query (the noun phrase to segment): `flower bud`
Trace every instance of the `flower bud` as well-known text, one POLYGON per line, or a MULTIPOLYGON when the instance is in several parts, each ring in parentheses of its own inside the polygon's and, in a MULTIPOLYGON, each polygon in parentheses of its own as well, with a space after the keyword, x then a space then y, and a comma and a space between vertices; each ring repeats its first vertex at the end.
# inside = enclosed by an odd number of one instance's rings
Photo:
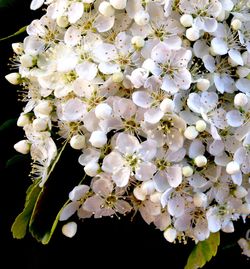
POLYGON ((48 121, 46 119, 42 118, 38 118, 34 120, 33 121, 32 125, 34 130, 39 132, 42 131, 46 130, 48 126, 48 121))
POLYGON ((66 28, 69 24, 68 18, 65 16, 59 16, 58 18, 57 16, 56 22, 58 26, 62 28, 66 28))
POLYGON ((174 242, 177 236, 177 232, 176 229, 172 228, 167 228, 164 232, 164 237, 167 241, 171 243, 174 242))
POLYGON ((207 204, 207 195, 201 192, 198 192, 194 194, 193 201, 195 206, 198 207, 205 207, 207 204))
POLYGON ((199 39, 200 35, 199 30, 195 29, 192 27, 188 28, 186 31, 186 35, 187 39, 191 41, 195 41, 199 39))
POLYGON ((27 140, 22 140, 18 142, 14 145, 14 149, 18 152, 22 154, 28 154, 30 150, 30 142, 27 140))
POLYGON ((138 12, 135 15, 134 19, 137 25, 138 24, 139 26, 143 26, 149 23, 150 17, 148 13, 146 11, 142 10, 138 12))
POLYGON ((21 83, 21 75, 18 73, 11 73, 7 75, 6 74, 5 78, 7 81, 14 85, 17 85, 21 83))
POLYGON ((232 161, 228 163, 226 167, 226 172, 231 175, 235 174, 240 171, 240 166, 237 162, 233 161, 232 161))
POLYGON ((73 136, 72 137, 70 140, 70 144, 73 149, 79 150, 84 148, 86 144, 85 140, 85 136, 83 135, 78 134, 73 136))
POLYGON ((210 81, 207 79, 201 78, 203 79, 200 79, 198 80, 196 85, 198 90, 202 91, 206 91, 210 86, 210 81))
POLYGON ((140 186, 136 186, 138 187, 134 188, 133 193, 136 198, 137 199, 141 201, 144 201, 146 198, 146 193, 142 190, 140 186))
POLYGON ((31 55, 25 54, 20 57, 20 62, 22 66, 26 68, 30 68, 30 67, 34 66, 35 61, 34 60, 34 59, 31 55))
POLYGON ((221 9, 221 10, 218 16, 216 17, 217 21, 221 22, 225 20, 226 16, 226 13, 224 9, 221 9))
POLYGON ((190 140, 194 140, 198 135, 199 134, 195 127, 196 126, 188 126, 184 132, 184 136, 188 139, 190 140))
POLYGON ((107 137, 105 132, 101 131, 93 131, 91 135, 89 141, 92 145, 93 146, 99 148, 100 148, 106 144, 107 142, 107 137))
POLYGON ((134 36, 131 40, 132 45, 133 45, 137 48, 142 48, 144 46, 145 42, 144 38, 141 36, 134 36))
POLYGON ((203 120, 199 120, 196 122, 196 126, 195 127, 198 132, 202 132, 205 131, 206 127, 206 122, 203 120))
POLYGON ((115 11, 111 4, 109 2, 105 1, 104 1, 100 3, 99 7, 99 11, 103 16, 110 17, 114 15, 115 11))
POLYGON ((235 190, 234 189, 234 193, 235 197, 240 199, 244 197, 248 194, 247 190, 242 186, 237 186, 235 190))
POLYGON ((74 222, 70 222, 68 223, 64 225, 63 224, 62 231, 63 235, 65 235, 67 237, 71 238, 76 234, 77 230, 77 224, 74 222))
POLYGON ((191 27, 193 23, 193 19, 192 15, 188 14, 183 14, 180 18, 180 20, 181 24, 185 27, 191 27))
POLYGON ((93 177, 97 175, 100 168, 99 163, 92 161, 88 163, 87 163, 84 168, 85 173, 89 176, 93 177))
POLYGON ((173 100, 169 99, 170 98, 165 98, 160 104, 160 109, 165 113, 169 112, 173 112, 174 108, 174 104, 173 100))
POLYGON ((121 10, 119 9, 124 9, 126 7, 127 1, 128 0, 110 0, 110 4, 116 9, 121 10))
POLYGON ((162 193, 156 191, 150 195, 150 201, 154 203, 160 203, 161 201, 161 199, 162 193))
POLYGON ((18 119, 17 122, 17 126, 19 127, 23 127, 30 123, 30 118, 27 114, 21 113, 21 114, 18 119))
POLYGON ((226 233, 230 233, 234 232, 234 225, 232 221, 229 221, 226 225, 222 227, 222 231, 226 233))
POLYGON ((45 100, 43 100, 39 102, 34 109, 34 114, 38 116, 38 115, 49 116, 53 109, 52 105, 49 101, 45 100))
POLYGON ((206 166, 207 162, 207 158, 205 156, 201 155, 197 156, 194 160, 194 162, 197 167, 202 167, 206 166))
POLYGON ((186 167, 185 165, 182 169, 182 172, 183 176, 188 177, 192 176, 193 172, 193 168, 192 167, 187 165, 186 167))
POLYGON ((98 105, 97 106, 95 109, 95 114, 98 119, 105 119, 109 118, 112 114, 112 109, 109 105, 105 103, 102 103, 98 105))
POLYGON ((248 96, 247 98, 246 94, 242 93, 239 93, 235 95, 234 100, 234 104, 236 108, 243 107, 246 105, 247 105, 248 101, 248 96))
POLYGON ((19 55, 23 53, 23 44, 21 43, 13 43, 12 46, 13 51, 17 54, 19 55))
POLYGON ((119 83, 123 81, 124 77, 123 73, 121 72, 117 72, 112 75, 112 79, 114 83, 119 83))
POLYGON ((242 24, 242 22, 238 19, 233 19, 231 22, 231 26, 233 30, 237 31, 241 28, 242 24))

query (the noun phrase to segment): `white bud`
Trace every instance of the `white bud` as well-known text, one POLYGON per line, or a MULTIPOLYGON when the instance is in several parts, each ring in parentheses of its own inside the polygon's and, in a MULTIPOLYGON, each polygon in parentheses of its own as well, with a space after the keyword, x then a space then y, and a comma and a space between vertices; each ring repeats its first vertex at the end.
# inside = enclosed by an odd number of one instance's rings
POLYGON ((160 104, 160 109, 165 113, 169 112, 173 112, 174 108, 174 104, 173 100, 169 99, 170 98, 165 98, 160 104))
POLYGON ((99 163, 92 161, 88 163, 87 163, 84 168, 85 173, 89 176, 93 177, 97 175, 100 168, 99 163))
POLYGON ((188 139, 190 140, 194 140, 198 135, 199 134, 195 127, 196 126, 188 126, 184 132, 184 136, 188 139))
POLYGON ((107 17, 110 17, 114 15, 115 11, 111 4, 109 2, 105 1, 104 1, 100 3, 99 8, 99 12, 103 15, 107 17))
POLYGON ((30 118, 27 114, 21 113, 21 114, 18 119, 17 122, 17 126, 22 127, 23 127, 30 123, 30 118))
POLYGON ((34 59, 31 55, 25 54, 20 57, 20 62, 23 67, 28 68, 32 67, 35 63, 34 59))
POLYGON ((27 140, 22 140, 18 142, 14 145, 14 149, 18 152, 24 154, 28 154, 30 150, 30 142, 27 140))
POLYGON ((141 186, 136 186, 138 187, 134 188, 133 193, 136 198, 137 199, 141 201, 144 201, 146 198, 146 193, 139 187, 141 186))
POLYGON ((160 203, 161 201, 161 199, 162 193, 155 191, 157 192, 152 193, 150 196, 150 198, 151 202, 156 203, 160 203))
POLYGON ((247 74, 250 74, 250 69, 244 66, 238 66, 236 71, 237 75, 241 78, 243 78, 249 75, 247 74))
POLYGON ((198 80, 196 85, 198 90, 202 91, 206 91, 210 86, 210 81, 207 79, 201 78, 203 79, 200 79, 198 80))
POLYGON ((19 55, 23 53, 23 44, 21 43, 13 43, 12 46, 13 51, 17 54, 19 55))
POLYGON ((21 75, 18 73, 11 73, 7 75, 6 74, 5 78, 7 81, 14 85, 17 85, 21 83, 21 75))
POLYGON ((201 155, 197 156, 194 160, 194 162, 197 167, 202 167, 206 166, 207 162, 207 158, 205 156, 201 155))
POLYGON ((237 186, 235 190, 234 191, 234 195, 238 198, 240 199, 244 197, 248 194, 247 190, 242 186, 237 186))
POLYGON ((203 120, 199 120, 196 122, 196 126, 195 127, 198 132, 202 132, 205 131, 206 127, 207 126, 205 121, 203 120))
POLYGON ((42 118, 36 118, 38 119, 34 119, 32 125, 34 130, 39 132, 42 131, 46 130, 48 126, 48 121, 46 119, 42 118))
POLYGON ((193 199, 194 205, 197 207, 205 207, 207 204, 207 195, 201 192, 198 192, 194 194, 193 199))
POLYGON ((137 25, 138 24, 139 26, 143 26, 149 23, 150 17, 148 13, 146 11, 142 10, 138 12, 137 12, 134 17, 134 19, 137 25))
POLYGON ((72 137, 70 140, 70 144, 73 149, 79 150, 84 148, 86 144, 85 140, 85 136, 83 135, 78 134, 73 136, 72 137))
POLYGON ((237 31, 241 28, 242 24, 242 22, 238 19, 233 19, 231 22, 231 26, 233 30, 237 31))
POLYGON ((114 83, 119 83, 123 81, 124 77, 123 73, 121 72, 117 72, 112 75, 112 79, 114 83))
POLYGON ((246 94, 243 93, 239 93, 235 95, 234 99, 234 103, 235 107, 240 108, 238 107, 243 107, 248 104, 248 96, 247 98, 246 94))
POLYGON ((142 182, 141 187, 142 192, 143 192, 148 195, 150 195, 154 193, 155 191, 154 182, 151 180, 146 181, 142 182))
POLYGON ((99 148, 100 148, 106 144, 107 142, 107 137, 105 132, 101 131, 93 131, 91 135, 89 141, 92 145, 93 146, 99 148))
POLYGON ((171 243, 174 242, 177 236, 177 232, 176 229, 172 228, 169 228, 165 230, 164 233, 164 237, 167 241, 171 243))
POLYGON ((63 235, 65 235, 67 237, 71 238, 76 234, 77 230, 77 224, 74 222, 70 222, 68 223, 64 225, 63 224, 62 231, 63 235))
POLYGON ((187 165, 188 166, 184 166, 182 169, 182 172, 183 176, 188 177, 190 177, 193 173, 193 168, 192 167, 187 165))
POLYGON ((193 29, 195 28, 191 27, 186 30, 186 35, 187 39, 191 41, 195 41, 199 39, 200 35, 199 30, 197 29, 193 29))
POLYGON ((57 25, 62 28, 66 28, 69 24, 68 18, 65 16, 58 16, 56 20, 57 25))
POLYGON ((98 104, 95 109, 95 114, 98 119, 105 119, 109 118, 112 114, 112 109, 109 105, 105 103, 100 103, 102 104, 98 104))
POLYGON ((250 213, 250 204, 246 203, 244 205, 243 203, 240 207, 240 212, 243 214, 249 215, 250 213))
POLYGON ((45 100, 43 100, 39 102, 34 109, 34 112, 36 116, 49 116, 53 109, 52 105, 49 101, 45 100))
POLYGON ((141 36, 134 36, 131 40, 132 46, 133 44, 136 48, 140 48, 144 47, 145 43, 145 41, 143 37, 141 36))
POLYGON ((116 9, 121 10, 119 9, 124 9, 126 7, 127 1, 128 0, 110 0, 110 4, 116 9))
POLYGON ((240 171, 240 166, 237 162, 233 161, 232 161, 228 163, 226 167, 226 172, 231 175, 235 174, 240 171))
POLYGON ((192 15, 188 14, 183 14, 180 18, 180 20, 181 24, 185 27, 191 27, 193 23, 193 19, 192 15))

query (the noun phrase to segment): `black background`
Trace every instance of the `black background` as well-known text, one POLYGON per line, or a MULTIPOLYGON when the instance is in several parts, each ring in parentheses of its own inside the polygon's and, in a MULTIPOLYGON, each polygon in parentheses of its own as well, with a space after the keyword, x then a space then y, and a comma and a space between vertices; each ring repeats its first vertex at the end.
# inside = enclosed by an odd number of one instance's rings
MULTIPOLYGON (((125 267, 137 268, 162 266, 165 268, 182 269, 193 246, 192 242, 186 246, 178 244, 169 244, 163 237, 161 232, 143 222, 138 215, 132 223, 129 217, 120 220, 116 218, 92 219, 82 222, 78 221, 78 234, 72 239, 65 238, 61 233, 61 222, 48 246, 44 246, 38 243, 28 234, 24 240, 13 240, 10 230, 12 223, 17 215, 22 209, 25 197, 25 192, 30 182, 27 176, 29 172, 29 158, 25 157, 6 168, 6 162, 16 154, 12 145, 23 138, 23 131, 14 124, 8 128, 0 133, 0 231, 0 268, 24 268, 29 269, 52 268, 67 268, 71 267, 83 268, 89 263, 93 266, 102 266, 110 268, 125 267)), ((71 189, 81 178, 82 168, 77 165, 77 155, 68 148, 62 160, 63 165, 56 169, 50 186, 51 190, 43 206, 41 226, 46 222, 48 217, 55 216, 57 210, 67 198, 67 194, 71 189)), ((4 76, 11 71, 7 65, 8 59, 12 56, 11 43, 23 40, 25 34, 0 43, 0 124, 9 119, 16 119, 21 111, 23 104, 17 101, 18 96, 17 91, 18 87, 11 85, 5 81, 4 76)), ((203 268, 205 269, 226 267, 233 268, 249 268, 249 261, 242 255, 239 247, 236 243, 238 239, 246 234, 247 226, 240 221, 236 225, 236 232, 232 234, 222 234, 221 243, 217 256, 203 268)), ((0 9, 0 37, 13 33, 21 27, 30 23, 32 19, 41 17, 41 11, 29 11, 29 1, 16 1, 15 5, 0 9)))

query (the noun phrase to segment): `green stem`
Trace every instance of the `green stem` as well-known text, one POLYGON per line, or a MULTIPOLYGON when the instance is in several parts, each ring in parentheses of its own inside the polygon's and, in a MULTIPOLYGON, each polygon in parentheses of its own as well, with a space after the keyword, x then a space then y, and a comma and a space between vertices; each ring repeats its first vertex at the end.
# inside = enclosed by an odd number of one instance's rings
POLYGON ((27 26, 23 26, 25 27, 20 28, 18 31, 13 34, 10 35, 6 37, 0 38, 0 41, 3 41, 16 36, 26 31, 27 26))

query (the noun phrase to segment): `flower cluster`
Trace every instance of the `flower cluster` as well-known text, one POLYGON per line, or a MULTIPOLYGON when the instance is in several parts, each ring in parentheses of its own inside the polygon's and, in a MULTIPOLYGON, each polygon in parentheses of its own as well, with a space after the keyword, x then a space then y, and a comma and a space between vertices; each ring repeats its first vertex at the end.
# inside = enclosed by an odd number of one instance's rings
MULTIPOLYGON (((246 0, 50 0, 32 0, 31 8, 36 9, 47 3, 46 15, 32 22, 27 28, 28 35, 22 43, 12 44, 19 71, 5 76, 11 83, 23 85, 23 100, 27 103, 18 120, 18 125, 24 128, 26 138, 15 145, 16 150, 25 154, 30 153, 33 161, 32 170, 33 177, 39 179, 41 188, 45 183, 51 166, 59 154, 57 139, 61 138, 79 152, 79 164, 83 166, 84 173, 91 178, 90 184, 79 184, 69 194, 70 202, 61 212, 60 220, 67 220, 75 213, 82 219, 93 216, 97 218, 128 213, 133 210, 140 213, 145 222, 154 224, 169 242, 180 241, 186 242, 187 238, 191 238, 197 242, 207 239, 212 231, 234 232, 233 221, 241 218, 245 219, 250 211, 250 2, 246 0)), ((63 227, 64 234, 71 237, 76 233, 76 223, 70 222, 63 227)))

